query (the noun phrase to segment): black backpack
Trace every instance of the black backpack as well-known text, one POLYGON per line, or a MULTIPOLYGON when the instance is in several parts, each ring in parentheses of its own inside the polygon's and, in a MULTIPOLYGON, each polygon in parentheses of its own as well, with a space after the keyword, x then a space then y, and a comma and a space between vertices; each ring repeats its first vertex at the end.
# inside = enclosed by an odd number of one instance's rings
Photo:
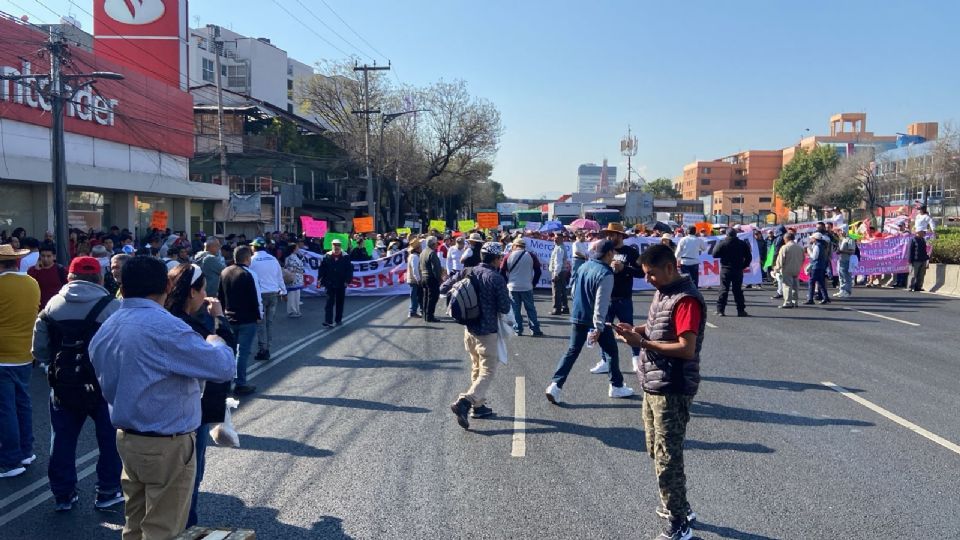
POLYGON ((85 318, 80 320, 56 321, 43 312, 39 317, 47 324, 52 359, 47 372, 49 384, 53 391, 53 401, 56 408, 78 411, 90 411, 96 408, 102 398, 101 390, 89 356, 88 345, 100 326, 97 319, 106 307, 114 298, 107 294, 95 304, 85 318))

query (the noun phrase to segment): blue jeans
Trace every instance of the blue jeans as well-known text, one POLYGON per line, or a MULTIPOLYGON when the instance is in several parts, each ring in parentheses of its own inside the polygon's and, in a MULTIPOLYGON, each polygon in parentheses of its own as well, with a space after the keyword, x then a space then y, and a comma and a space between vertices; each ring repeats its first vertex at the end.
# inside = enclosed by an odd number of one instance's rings
POLYGON ((0 470, 18 467, 21 461, 33 455, 32 407, 29 392, 29 384, 31 373, 33 368, 31 364, 20 366, 0 366, 0 470))
POLYGON ((822 302, 830 302, 828 291, 826 285, 826 268, 816 268, 808 277, 808 289, 807 302, 812 302, 814 299, 815 291, 819 286, 819 291, 822 296, 822 302))
POLYGON ((247 368, 252 355, 252 351, 257 335, 257 323, 246 323, 244 324, 232 324, 231 328, 237 340, 237 374, 234 381, 236 385, 247 385, 247 368))
POLYGON ((850 269, 850 260, 848 257, 845 262, 842 258, 839 263, 840 290, 848 294, 852 294, 853 280, 850 269))
POLYGON ((408 313, 415 316, 418 312, 420 307, 420 298, 422 293, 422 289, 418 283, 409 283, 410 292, 409 295, 409 308, 408 313))
MULTIPOLYGON (((606 319, 606 322, 613 322, 615 318, 621 322, 633 325, 634 321, 633 304, 632 298, 615 298, 611 300, 606 319)), ((610 362, 610 357, 601 349, 601 359, 605 362, 610 362)), ((640 348, 631 348, 632 353, 635 357, 640 354, 640 348)))
POLYGON ((526 312, 529 319, 529 326, 532 332, 538 332, 540 329, 534 300, 533 291, 514 291, 510 293, 515 321, 514 331, 521 334, 523 330, 523 318, 520 311, 522 305, 526 312))
MULTIPOLYGON (((580 354, 586 342, 589 332, 593 329, 592 325, 574 323, 572 327, 568 349, 566 353, 559 362, 552 381, 562 388, 572 368, 580 354)), ((613 330, 609 327, 605 327, 604 331, 598 336, 598 343, 602 351, 609 359, 610 364, 609 377, 612 387, 623 387, 623 376, 619 368, 619 358, 618 349, 613 330)))
POLYGON ((77 481, 76 458, 77 442, 86 419, 90 417, 94 423, 99 452, 98 462, 96 467, 98 492, 112 494, 120 491, 122 463, 116 445, 116 429, 112 426, 107 403, 101 398, 99 404, 92 411, 79 411, 55 407, 51 399, 49 407, 52 433, 52 448, 48 466, 48 476, 52 493, 59 503, 68 500, 76 489, 77 481))
POLYGON ((201 424, 197 430, 196 435, 196 474, 194 488, 186 528, 188 529, 198 523, 198 504, 199 488, 204 476, 205 466, 205 454, 209 439, 210 424, 201 424))

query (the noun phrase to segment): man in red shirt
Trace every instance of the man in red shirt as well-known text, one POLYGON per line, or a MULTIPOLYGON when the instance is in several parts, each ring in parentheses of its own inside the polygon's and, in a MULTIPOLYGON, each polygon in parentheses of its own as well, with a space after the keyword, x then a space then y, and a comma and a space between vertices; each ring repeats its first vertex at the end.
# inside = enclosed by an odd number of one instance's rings
POLYGON ((27 269, 27 274, 35 279, 39 284, 41 293, 40 304, 39 308, 42 310, 50 299, 57 294, 62 287, 67 283, 67 274, 66 269, 55 261, 56 251, 55 247, 51 244, 43 243, 39 249, 39 256, 37 264, 27 269))
POLYGON ((666 540, 688 540, 693 535, 688 523, 696 518, 687 500, 683 455, 683 445, 692 402, 700 383, 699 365, 706 320, 706 305, 700 292, 687 275, 678 273, 676 259, 671 249, 663 244, 647 247, 639 259, 647 281, 657 289, 651 304, 646 324, 635 327, 621 322, 615 329, 620 340, 642 349, 642 369, 638 372, 644 392, 642 412, 648 453, 654 461, 661 501, 656 513, 668 522, 658 538, 666 540))

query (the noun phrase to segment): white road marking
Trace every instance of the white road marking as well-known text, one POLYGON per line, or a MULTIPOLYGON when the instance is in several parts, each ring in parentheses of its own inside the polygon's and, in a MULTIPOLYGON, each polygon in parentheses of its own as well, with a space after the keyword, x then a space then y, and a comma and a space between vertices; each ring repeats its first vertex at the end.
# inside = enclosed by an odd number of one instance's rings
POLYGON ((718 326, 710 322, 706 322, 706 326, 713 329, 717 329, 718 327, 718 326))
POLYGON ((960 446, 929 431, 873 403, 859 396, 845 388, 828 381, 820 383, 829 388, 860 404, 894 422, 960 455, 960 446))
POLYGON ((891 317, 880 314, 855 309, 847 307, 844 307, 843 309, 879 318, 908 325, 910 326, 919 327, 920 324, 915 323, 891 317))
POLYGON ((526 452, 525 437, 525 376, 516 376, 515 391, 514 432, 512 440, 512 446, 511 457, 524 457, 526 452))
MULTIPOLYGON (((249 375, 247 379, 252 379, 323 337, 344 327, 324 328, 300 339, 281 349, 281 355, 267 364, 259 367, 249 375)), ((47 491, 14 508, 6 514, 0 515, 0 527, 6 524, 53 497, 52 493, 47 491)), ((0 500, 0 509, 8 506, 41 487, 48 485, 48 479, 44 478, 39 480, 12 494, 0 500)), ((344 319, 344 325, 358 319, 370 311, 395 298, 391 296, 386 296, 353 313, 344 319)), ((78 482, 93 474, 96 469, 96 463, 78 472, 77 476, 78 482)), ((77 459, 77 467, 83 463, 99 456, 99 451, 95 449, 77 459)))

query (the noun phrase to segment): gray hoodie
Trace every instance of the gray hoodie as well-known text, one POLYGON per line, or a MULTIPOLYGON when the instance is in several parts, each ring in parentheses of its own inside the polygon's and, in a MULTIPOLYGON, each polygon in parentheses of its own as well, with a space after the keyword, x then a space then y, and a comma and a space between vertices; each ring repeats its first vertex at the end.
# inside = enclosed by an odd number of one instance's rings
MULTIPOLYGON (((97 284, 80 280, 67 282, 57 294, 51 298, 41 313, 45 313, 51 318, 57 321, 74 320, 83 320, 96 303, 104 296, 109 296, 109 291, 97 284)), ((33 335, 32 354, 37 361, 44 363, 49 363, 49 337, 46 323, 39 316, 36 321, 33 335)), ((120 301, 115 299, 106 306, 97 319, 97 323, 101 323, 120 308, 120 301)))

